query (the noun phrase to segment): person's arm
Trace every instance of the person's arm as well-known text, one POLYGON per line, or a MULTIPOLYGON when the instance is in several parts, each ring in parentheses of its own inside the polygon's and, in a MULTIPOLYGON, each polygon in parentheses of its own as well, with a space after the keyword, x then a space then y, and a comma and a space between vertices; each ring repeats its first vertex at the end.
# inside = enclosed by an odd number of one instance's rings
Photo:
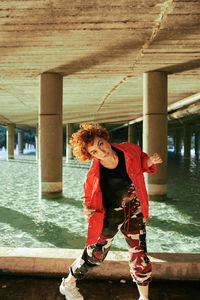
POLYGON ((86 176, 84 183, 84 193, 81 198, 82 198, 83 202, 83 214, 86 222, 89 222, 89 220, 92 216, 95 211, 95 210, 90 208, 91 196, 91 189, 92 191, 91 183, 90 183, 88 178, 86 176))

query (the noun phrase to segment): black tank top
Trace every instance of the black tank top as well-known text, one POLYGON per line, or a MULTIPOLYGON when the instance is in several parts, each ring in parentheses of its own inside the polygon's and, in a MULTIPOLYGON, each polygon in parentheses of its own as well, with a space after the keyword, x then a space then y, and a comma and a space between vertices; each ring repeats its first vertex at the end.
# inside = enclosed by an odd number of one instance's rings
POLYGON ((100 164, 100 187, 102 192, 103 204, 106 212, 108 209, 121 206, 122 198, 122 196, 124 193, 128 188, 132 182, 127 173, 126 168, 124 154, 122 151, 116 148, 112 147, 112 148, 116 153, 118 155, 119 161, 117 167, 114 169, 110 169, 106 168, 100 164))

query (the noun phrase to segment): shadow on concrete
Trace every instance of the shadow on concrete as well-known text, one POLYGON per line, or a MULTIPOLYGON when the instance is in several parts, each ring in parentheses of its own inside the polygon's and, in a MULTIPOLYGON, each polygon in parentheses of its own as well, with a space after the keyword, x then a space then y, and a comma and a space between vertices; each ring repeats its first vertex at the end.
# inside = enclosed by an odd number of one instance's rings
POLYGON ((173 65, 158 69, 153 70, 151 71, 156 71, 165 72, 170 75, 171 74, 183 72, 189 71, 195 69, 200 68, 200 59, 194 59, 196 60, 191 60, 186 62, 177 64, 173 64, 173 65))
MULTIPOLYGON (((2 275, 0 278, 0 299, 5 300, 64 300, 65 298, 59 292, 60 278, 50 278, 26 276, 14 276, 2 275)), ((136 285, 134 283, 130 282, 121 283, 120 281, 113 281, 111 279, 108 281, 102 280, 83 280, 78 282, 78 286, 85 300, 137 300, 139 297, 136 285)), ((150 286, 150 299, 155 300, 180 300, 197 299, 200 292, 200 286, 198 282, 194 282, 186 281, 188 282, 172 281, 153 281, 150 286)))
POLYGON ((99 65, 110 61, 116 58, 122 57, 128 55, 126 54, 131 53, 135 50, 137 54, 137 52, 138 52, 142 46, 142 42, 141 40, 135 41, 137 40, 127 40, 129 41, 124 41, 120 43, 111 45, 111 46, 105 48, 104 50, 98 51, 86 56, 72 61, 66 64, 64 64, 52 69, 46 70, 46 72, 56 72, 61 74, 64 76, 68 76, 91 68, 97 65, 99 65))

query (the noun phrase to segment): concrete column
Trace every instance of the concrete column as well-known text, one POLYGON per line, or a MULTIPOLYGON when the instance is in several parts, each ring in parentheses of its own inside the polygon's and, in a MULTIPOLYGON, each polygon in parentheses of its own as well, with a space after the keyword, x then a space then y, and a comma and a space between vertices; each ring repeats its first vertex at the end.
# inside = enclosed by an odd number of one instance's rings
POLYGON ((163 160, 163 164, 157 165, 157 173, 153 175, 149 174, 145 175, 146 178, 147 188, 149 195, 165 195, 167 191, 167 133, 168 129, 167 114, 167 74, 163 72, 150 72, 144 73, 143 82, 143 147, 143 151, 150 155, 154 154, 155 152, 159 153, 163 160))
POLYGON ((18 130, 18 149, 19 153, 23 153, 24 145, 24 132, 22 130, 18 130))
POLYGON ((6 134, 7 140, 7 159, 14 159, 14 128, 15 128, 14 124, 9 124, 7 127, 7 136, 6 134))
POLYGON ((182 135, 180 130, 176 130, 175 137, 175 152, 177 155, 181 154, 181 149, 182 135))
POLYGON ((51 73, 43 73, 40 78, 41 90, 40 106, 39 125, 39 131, 38 129, 39 136, 39 184, 40 194, 44 196, 57 196, 62 194, 62 145, 63 141, 62 128, 62 90, 63 82, 61 74, 51 73))
POLYGON ((36 154, 35 152, 36 160, 39 160, 39 146, 38 131, 38 124, 36 125, 35 140, 35 148, 36 154))
POLYGON ((70 123, 66 125, 66 162, 70 161, 68 160, 73 160, 73 153, 69 142, 72 135, 74 131, 74 124, 70 123))
POLYGON ((142 150, 143 148, 143 132, 144 131, 140 130, 138 132, 138 137, 139 145, 141 148, 142 150))
POLYGON ((190 158, 191 144, 191 125, 187 123, 184 126, 184 158, 190 158))
POLYGON ((128 124, 128 142, 132 143, 137 144, 136 128, 136 124, 128 124))
POLYGON ((196 131, 195 134, 195 155, 198 156, 199 156, 200 152, 200 131, 196 131))

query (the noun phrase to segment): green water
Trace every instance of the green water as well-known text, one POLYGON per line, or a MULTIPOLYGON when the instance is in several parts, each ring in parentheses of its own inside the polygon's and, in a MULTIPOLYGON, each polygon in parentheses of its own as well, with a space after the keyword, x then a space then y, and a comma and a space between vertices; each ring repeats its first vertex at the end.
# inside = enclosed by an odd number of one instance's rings
MULTIPOLYGON (((78 163, 74 160, 67 164, 63 161, 63 197, 59 199, 47 200, 49 199, 40 199, 38 192, 38 166, 34 155, 25 155, 21 156, 16 156, 15 160, 6 161, 5 157, 0 157, 0 247, 28 247, 75 248, 80 249, 84 247, 87 227, 82 214, 82 203, 80 198, 83 191, 83 182, 85 174, 89 168, 89 164, 78 163)), ((167 198, 161 201, 157 200, 150 200, 150 215, 147 227, 147 235, 148 251, 153 252, 173 252, 200 253, 200 164, 200 160, 193 157, 189 160, 185 160, 182 158, 176 158, 173 153, 169 153, 168 174, 168 191, 167 198)), ((127 246, 122 235, 118 233, 112 246, 112 250, 126 250, 127 246)))

